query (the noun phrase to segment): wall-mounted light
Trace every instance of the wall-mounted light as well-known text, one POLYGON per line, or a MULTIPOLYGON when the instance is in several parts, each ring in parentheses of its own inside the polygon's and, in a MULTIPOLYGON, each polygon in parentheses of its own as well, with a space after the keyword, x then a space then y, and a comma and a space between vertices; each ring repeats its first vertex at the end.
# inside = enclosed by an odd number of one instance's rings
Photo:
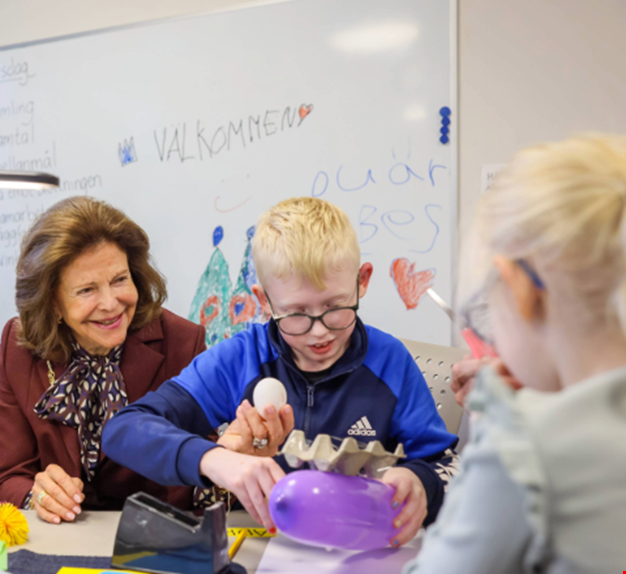
POLYGON ((42 189, 54 187, 58 187, 60 182, 58 177, 51 174, 40 172, 18 171, 6 171, 0 170, 0 188, 9 189, 42 189))

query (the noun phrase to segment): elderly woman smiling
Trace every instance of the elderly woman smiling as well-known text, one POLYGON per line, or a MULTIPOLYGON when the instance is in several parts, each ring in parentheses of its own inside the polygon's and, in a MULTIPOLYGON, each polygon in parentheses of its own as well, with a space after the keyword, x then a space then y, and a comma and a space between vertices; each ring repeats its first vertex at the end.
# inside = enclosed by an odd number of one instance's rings
POLYGON ((192 506, 191 488, 165 488, 109 460, 101 450, 102 427, 117 411, 180 372, 204 347, 204 329, 162 308, 167 293, 163 279, 150 263, 148 238, 143 230, 119 211, 105 203, 86 197, 76 197, 61 201, 43 213, 24 237, 17 267, 16 302, 20 317, 9 320, 2 335, 0 362, 0 498, 23 507, 35 508, 42 519, 54 523, 73 520, 82 508, 112 510, 121 508, 126 497, 140 489, 184 509, 192 506))

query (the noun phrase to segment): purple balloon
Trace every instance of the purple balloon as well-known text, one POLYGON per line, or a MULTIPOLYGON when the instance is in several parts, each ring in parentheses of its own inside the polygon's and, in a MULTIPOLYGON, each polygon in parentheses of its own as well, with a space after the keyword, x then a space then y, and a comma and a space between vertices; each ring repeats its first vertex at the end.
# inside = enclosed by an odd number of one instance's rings
POLYGON ((289 474, 276 484, 269 499, 269 510, 276 527, 289 538, 309 545, 357 550, 368 550, 386 547, 398 531, 393 526, 393 521, 403 507, 393 510, 391 502, 396 489, 376 480, 313 470, 301 470, 289 474))

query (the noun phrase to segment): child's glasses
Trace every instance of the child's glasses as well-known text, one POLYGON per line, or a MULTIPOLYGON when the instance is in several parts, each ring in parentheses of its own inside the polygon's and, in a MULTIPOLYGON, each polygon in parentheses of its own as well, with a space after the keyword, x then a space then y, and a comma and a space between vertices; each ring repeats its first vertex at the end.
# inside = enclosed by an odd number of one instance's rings
POLYGON ((359 279, 357 276, 357 301, 355 306, 339 307, 330 309, 318 316, 313 316, 303 313, 294 313, 281 316, 276 316, 273 309, 272 304, 266 292, 264 292, 269 304, 273 319, 277 324, 279 329, 285 334, 294 336, 306 334, 311 330, 315 322, 319 320, 328 330, 344 330, 350 327, 356 322, 357 312, 359 308, 359 279))
MULTIPOLYGON (((456 323, 460 323, 462 331, 461 333, 468 344, 474 358, 481 358, 485 356, 497 356, 494 346, 494 341, 487 296, 497 279, 498 275, 494 269, 481 289, 476 292, 465 304, 460 313, 460 319, 451 309, 436 293, 429 289, 428 293, 435 301, 450 317, 456 323)), ((523 259, 519 259, 514 262, 523 269, 538 289, 545 289, 544 284, 532 267, 523 259)))

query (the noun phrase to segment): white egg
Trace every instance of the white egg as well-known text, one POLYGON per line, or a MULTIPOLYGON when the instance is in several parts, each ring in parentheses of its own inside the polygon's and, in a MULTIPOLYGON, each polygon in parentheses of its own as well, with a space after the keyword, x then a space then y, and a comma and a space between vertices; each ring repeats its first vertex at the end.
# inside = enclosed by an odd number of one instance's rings
POLYGON ((253 402, 259 414, 263 417, 263 412, 265 407, 271 404, 278 410, 287 403, 287 394, 284 386, 277 378, 268 377, 261 380, 255 387, 253 393, 253 402))

